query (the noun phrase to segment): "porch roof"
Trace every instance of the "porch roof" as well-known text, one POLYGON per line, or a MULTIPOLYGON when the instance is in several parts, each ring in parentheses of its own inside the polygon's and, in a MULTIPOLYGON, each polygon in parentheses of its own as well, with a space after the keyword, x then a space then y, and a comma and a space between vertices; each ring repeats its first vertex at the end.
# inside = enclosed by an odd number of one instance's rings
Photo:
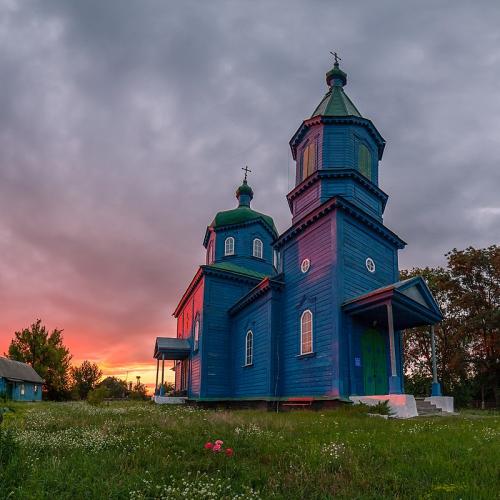
POLYGON ((387 316, 386 305, 391 302, 393 311, 394 330, 399 330, 419 326, 435 324, 442 320, 443 316, 432 294, 424 280, 418 276, 377 289, 344 302, 342 306, 344 311, 349 314, 371 323, 375 322, 380 325, 387 326, 387 316))
POLYGON ((154 358, 158 359, 177 360, 186 359, 189 355, 191 348, 189 340, 185 339, 169 337, 157 337, 156 339, 154 351, 154 358))

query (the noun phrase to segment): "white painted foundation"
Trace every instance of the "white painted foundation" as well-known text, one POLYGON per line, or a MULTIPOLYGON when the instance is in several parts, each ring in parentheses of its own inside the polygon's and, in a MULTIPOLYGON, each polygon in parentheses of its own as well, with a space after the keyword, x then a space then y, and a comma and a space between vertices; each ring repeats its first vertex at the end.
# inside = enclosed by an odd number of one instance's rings
POLYGON ((427 401, 434 405, 438 408, 447 413, 454 413, 454 398, 447 396, 432 396, 424 399, 427 401))
POLYGON ((184 404, 186 399, 185 397, 176 397, 158 396, 154 396, 153 401, 158 404, 171 404, 173 405, 184 404))
POLYGON ((389 406, 393 413, 393 416, 397 418, 409 418, 418 416, 415 399, 413 395, 399 394, 389 394, 387 395, 359 396, 350 396, 350 398, 355 404, 359 403, 363 403, 370 406, 374 406, 381 402, 385 401, 389 401, 389 406))

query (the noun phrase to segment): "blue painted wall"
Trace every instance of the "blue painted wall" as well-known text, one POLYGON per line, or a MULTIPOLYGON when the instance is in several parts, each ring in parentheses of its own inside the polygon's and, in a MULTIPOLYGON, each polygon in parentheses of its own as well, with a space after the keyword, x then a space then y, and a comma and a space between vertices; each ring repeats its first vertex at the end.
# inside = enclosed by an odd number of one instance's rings
POLYGON ((42 397, 42 385, 29 382, 7 382, 4 378, 0 377, 0 392, 5 392, 10 399, 17 401, 41 401, 42 397))
POLYGON ((335 252, 336 248, 335 235, 335 218, 330 214, 285 246, 281 252, 286 285, 283 292, 283 334, 280 344, 280 391, 282 396, 336 395, 338 383, 338 358, 337 347, 338 333, 335 322, 335 309, 332 305, 333 293, 332 285, 336 272, 335 252), (300 318, 305 309, 310 309, 313 314, 313 355, 300 356, 300 318), (311 265, 308 273, 302 273, 300 267, 304 258, 310 259, 311 265))
POLYGON ((275 274, 275 270, 273 264, 273 250, 272 243, 274 238, 269 231, 264 228, 262 222, 256 221, 244 226, 235 226, 231 228, 215 230, 215 262, 229 262, 244 267, 263 274, 270 275, 275 274), (253 240, 258 237, 263 243, 263 258, 261 259, 253 256, 253 240), (226 237, 235 237, 235 254, 228 256, 224 255, 226 237))

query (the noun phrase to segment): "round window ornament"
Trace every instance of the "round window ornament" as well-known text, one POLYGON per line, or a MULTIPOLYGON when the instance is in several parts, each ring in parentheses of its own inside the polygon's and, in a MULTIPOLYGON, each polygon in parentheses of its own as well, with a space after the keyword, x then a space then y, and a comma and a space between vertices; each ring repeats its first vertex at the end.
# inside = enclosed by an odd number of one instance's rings
POLYGON ((365 262, 366 267, 367 269, 370 273, 374 273, 376 269, 375 263, 374 262, 372 258, 368 257, 365 262))
POLYGON ((310 267, 310 260, 307 258, 303 260, 301 264, 301 269, 302 273, 307 273, 310 267))

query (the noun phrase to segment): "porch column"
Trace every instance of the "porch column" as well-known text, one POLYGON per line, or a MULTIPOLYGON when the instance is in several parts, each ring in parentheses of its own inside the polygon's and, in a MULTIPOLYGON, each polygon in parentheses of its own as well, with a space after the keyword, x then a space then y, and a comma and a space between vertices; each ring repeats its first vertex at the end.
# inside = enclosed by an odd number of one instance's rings
POLYGON ((397 373, 396 356, 395 346, 394 331, 393 311, 391 302, 386 303, 387 308, 388 332, 389 338, 390 360, 391 375, 389 379, 389 394, 401 394, 401 387, 400 378, 397 373))
POLYGON ((434 325, 430 325, 431 346, 432 368, 433 378, 431 396, 440 396, 442 395, 441 391, 441 387, 437 377, 437 366, 436 355, 435 340, 435 336, 434 325))
POLYGON ((158 387, 159 369, 159 358, 157 358, 156 376, 155 389, 154 393, 156 396, 158 391, 158 387))
POLYGON ((159 393, 161 397, 164 393, 164 385, 163 387, 164 381, 164 367, 165 355, 166 354, 162 353, 162 363, 161 380, 161 384, 159 393))

